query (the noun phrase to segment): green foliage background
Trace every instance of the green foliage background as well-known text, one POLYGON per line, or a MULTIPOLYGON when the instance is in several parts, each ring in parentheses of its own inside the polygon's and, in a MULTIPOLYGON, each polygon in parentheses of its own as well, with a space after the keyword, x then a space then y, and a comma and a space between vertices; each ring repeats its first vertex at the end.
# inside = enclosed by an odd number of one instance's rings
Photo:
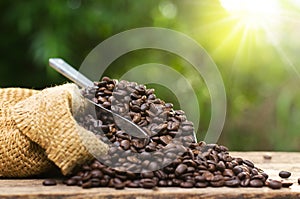
MULTIPOLYGON (((299 61, 297 50, 300 44, 293 35, 299 35, 300 28, 288 23, 278 33, 294 31, 291 35, 287 36, 283 34, 275 47, 265 32, 258 30, 255 35, 249 35, 245 41, 242 30, 232 34, 236 21, 224 20, 229 15, 221 6, 218 0, 179 1, 161 0, 116 0, 112 1, 104 0, 55 0, 43 1, 37 0, 23 1, 19 0, 11 1, 0 1, 0 37, 1 41, 0 82, 0 87, 24 87, 40 89, 49 86, 63 83, 68 81, 48 66, 48 58, 53 57, 62 57, 74 66, 79 66, 89 52, 102 41, 117 33, 134 28, 152 26, 170 28, 186 34, 194 39, 202 45, 218 66, 225 84, 227 96, 227 116, 225 126, 219 142, 227 146, 232 150, 275 150, 296 151, 300 150, 300 121, 300 105, 298 87, 300 81, 297 68, 299 61)), ((117 78, 132 67, 144 63, 155 62, 168 65, 185 75, 189 79, 198 95, 201 118, 198 134, 199 140, 204 137, 210 118, 210 97, 203 81, 193 74, 193 70, 180 58, 168 53, 151 50, 143 50, 126 54, 114 62, 110 68, 106 71, 106 75, 117 78)), ((172 93, 159 86, 151 85, 156 88, 159 97, 176 105, 176 100, 173 99, 172 93)), ((296 16, 292 19, 298 23, 298 10, 283 0, 280 5, 291 9, 296 16)))

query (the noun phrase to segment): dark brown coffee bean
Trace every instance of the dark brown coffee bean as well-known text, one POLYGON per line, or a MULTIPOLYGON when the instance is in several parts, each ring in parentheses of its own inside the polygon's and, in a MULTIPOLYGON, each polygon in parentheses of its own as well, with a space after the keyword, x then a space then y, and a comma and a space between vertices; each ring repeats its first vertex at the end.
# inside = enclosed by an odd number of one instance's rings
MULTIPOLYGON (((94 169, 99 169, 102 167, 100 166, 104 166, 100 163, 101 162, 95 161, 91 164, 91 168, 94 169)), ((110 150, 112 149, 114 148, 110 148, 110 150)))
POLYGON ((206 178, 203 176, 202 176, 198 175, 200 176, 195 176, 195 181, 200 182, 205 182, 206 178))
MULTIPOLYGON (((114 184, 114 179, 111 179, 107 180, 108 182, 107 186, 112 188, 113 186, 114 188, 115 182, 114 184)), ((100 185, 102 183, 100 179, 100 185)))
POLYGON ((270 180, 268 183, 268 187, 274 189, 280 189, 282 187, 282 183, 280 181, 274 180, 270 180))
POLYGON ((167 180, 167 186, 171 187, 172 185, 173 187, 173 183, 172 180, 167 180))
POLYGON ((135 140, 131 140, 133 141, 131 142, 133 146, 137 148, 138 149, 144 148, 145 146, 144 142, 140 140, 134 139, 135 140))
POLYGON ((154 171, 155 176, 159 178, 159 179, 163 179, 163 180, 167 178, 167 174, 161 170, 156 170, 158 171, 154 171))
POLYGON ((197 167, 197 163, 194 161, 190 159, 186 159, 182 161, 182 163, 188 165, 186 166, 197 167))
POLYGON ((72 186, 77 185, 77 183, 78 181, 74 179, 71 178, 71 179, 66 180, 65 183, 67 186, 72 186))
POLYGON ((222 176, 228 176, 230 177, 234 176, 234 172, 230 169, 225 169, 222 174, 224 175, 222 176))
POLYGON ((245 187, 249 185, 250 181, 250 179, 248 178, 245 179, 240 181, 240 185, 243 187, 245 187))
POLYGON ((205 176, 206 181, 211 181, 214 177, 214 176, 211 172, 207 171, 203 173, 204 178, 205 176))
POLYGON ((240 180, 237 178, 232 178, 234 179, 226 180, 224 183, 224 185, 230 187, 238 187, 240 184, 240 180))
POLYGON ((271 154, 264 154, 263 157, 265 160, 271 160, 272 158, 271 154))
POLYGON ((45 179, 42 184, 45 186, 53 186, 57 185, 57 184, 56 180, 52 179, 45 179))
POLYGON ((100 179, 98 178, 92 178, 91 181, 92 183, 92 187, 99 187, 100 185, 100 179))
POLYGON ((187 168, 188 168, 187 165, 183 164, 179 164, 176 169, 175 172, 176 175, 178 176, 186 172, 187 168))
POLYGON ((300 186, 300 178, 298 178, 298 183, 300 186))
POLYGON ((103 174, 100 170, 96 169, 94 170, 92 170, 91 173, 91 177, 96 178, 102 178, 103 176, 103 174))
POLYGON ((165 187, 168 185, 166 180, 161 180, 158 182, 158 186, 165 187))
POLYGON ((84 171, 91 171, 93 169, 88 165, 83 165, 82 168, 84 171))
POLYGON ((208 186, 208 183, 206 182, 196 182, 195 185, 195 187, 200 188, 204 188, 208 186))
POLYGON ((125 187, 125 183, 121 183, 123 182, 114 184, 114 188, 120 190, 120 189, 124 189, 125 187))
POLYGON ((166 145, 171 141, 171 136, 170 138, 167 136, 161 136, 160 139, 161 142, 166 145))
POLYGON ((252 179, 254 180, 250 180, 250 186, 253 187, 262 187, 264 184, 261 180, 257 179, 252 179))
POLYGON ((216 164, 216 169, 223 172, 224 171, 226 167, 223 161, 221 161, 216 164))
POLYGON ((219 180, 221 181, 211 181, 210 184, 214 187, 220 187, 224 185, 224 180, 219 180))
POLYGON ((213 164, 209 164, 207 169, 211 172, 217 171, 216 170, 216 166, 213 164))
POLYGON ((195 168, 190 166, 190 167, 187 168, 187 172, 190 173, 194 173, 195 172, 195 168))
POLYGON ((280 177, 283 178, 289 178, 291 175, 291 173, 287 171, 280 171, 279 174, 280 177))
POLYGON ((131 182, 127 184, 127 187, 134 188, 138 188, 139 187, 139 183, 131 182))
POLYGON ((213 182, 218 181, 219 181, 223 180, 223 176, 221 175, 215 175, 212 179, 211 181, 215 181, 213 182))
MULTIPOLYGON (((175 178, 176 177, 174 173, 170 173, 169 175, 168 173, 168 178, 171 179, 175 178)), ((184 174, 183 173, 183 175, 184 175, 184 174)))
POLYGON ((120 142, 120 146, 125 150, 128 150, 130 147, 130 142, 127 140, 123 140, 120 142))
POLYGON ((82 180, 82 176, 74 176, 69 179, 72 179, 76 181, 82 180))
POLYGON ((264 176, 260 174, 259 174, 252 176, 251 179, 258 179, 264 181, 266 180, 264 176))
POLYGON ((140 122, 141 120, 141 114, 137 113, 136 113, 132 119, 133 122, 136 123, 140 122))
POLYGON ((88 181, 92 176, 92 174, 88 172, 87 172, 83 175, 82 180, 84 181, 88 181))
POLYGON ((264 179, 267 180, 269 176, 267 176, 269 175, 263 172, 260 174, 262 175, 266 178, 264 179))
POLYGON ((282 187, 288 188, 289 187, 294 184, 292 183, 294 182, 282 181, 282 182, 282 187))
POLYGON ((173 178, 172 181, 174 186, 180 186, 180 185, 183 181, 179 179, 173 178))
POLYGON ((87 181, 87 182, 82 183, 81 187, 82 185, 82 188, 91 188, 92 186, 92 182, 91 181, 87 181))
POLYGON ((150 189, 156 186, 156 182, 155 184, 154 180, 150 179, 142 179, 141 182, 142 187, 148 189, 150 189))
POLYGON ((112 178, 115 174, 115 173, 112 169, 108 168, 106 168, 102 169, 102 171, 103 173, 109 175, 107 176, 112 176, 112 178))
POLYGON ((181 182, 180 185, 180 187, 185 188, 190 188, 194 187, 194 184, 191 182, 181 182))
POLYGON ((254 165, 251 161, 247 160, 243 160, 243 163, 252 168, 254 167, 254 165))
POLYGON ((237 175, 242 172, 243 172, 243 171, 242 167, 238 166, 235 166, 232 170, 235 174, 236 175, 237 175))
POLYGON ((141 177, 144 178, 153 178, 154 177, 154 173, 151 171, 149 172, 147 172, 141 173, 141 177))

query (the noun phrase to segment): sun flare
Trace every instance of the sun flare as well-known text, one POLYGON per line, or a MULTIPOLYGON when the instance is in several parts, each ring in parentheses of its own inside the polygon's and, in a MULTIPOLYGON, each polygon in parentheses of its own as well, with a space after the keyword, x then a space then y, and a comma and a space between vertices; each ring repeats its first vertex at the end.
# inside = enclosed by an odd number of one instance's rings
POLYGON ((281 15, 280 14, 280 6, 277 0, 220 0, 220 2, 223 8, 231 15, 241 23, 248 28, 256 29, 261 28, 264 24, 265 23, 269 23, 269 19, 270 20, 275 16, 281 15))

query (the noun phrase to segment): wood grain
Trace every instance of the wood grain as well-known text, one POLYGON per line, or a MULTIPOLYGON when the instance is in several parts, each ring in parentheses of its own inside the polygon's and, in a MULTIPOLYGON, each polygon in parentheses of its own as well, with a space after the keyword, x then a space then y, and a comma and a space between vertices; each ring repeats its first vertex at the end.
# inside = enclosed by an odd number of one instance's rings
POLYGON ((152 190, 127 188, 123 190, 117 190, 110 188, 101 188, 83 189, 80 187, 70 187, 62 184, 60 179, 58 180, 59 184, 56 186, 46 187, 42 185, 43 179, 28 179, 24 180, 14 179, 9 180, 5 179, 0 180, 0 198, 8 199, 9 198, 20 198, 33 199, 37 198, 60 199, 84 199, 89 198, 94 199, 98 198, 100 199, 109 198, 113 199, 118 198, 123 198, 127 199, 136 198, 140 199, 161 198, 177 199, 208 198, 216 198, 220 199, 224 198, 300 198, 300 185, 298 185, 297 180, 300 176, 300 153, 282 152, 229 152, 234 157, 241 157, 253 161, 256 166, 268 173, 271 179, 281 179, 278 175, 280 170, 287 170, 293 173, 289 180, 295 183, 289 188, 283 188, 279 190, 273 190, 267 187, 259 188, 230 188, 226 187, 216 188, 211 187, 205 188, 194 188, 190 189, 174 188, 159 188, 152 190), (267 153, 272 155, 272 160, 264 160, 263 155, 267 153))

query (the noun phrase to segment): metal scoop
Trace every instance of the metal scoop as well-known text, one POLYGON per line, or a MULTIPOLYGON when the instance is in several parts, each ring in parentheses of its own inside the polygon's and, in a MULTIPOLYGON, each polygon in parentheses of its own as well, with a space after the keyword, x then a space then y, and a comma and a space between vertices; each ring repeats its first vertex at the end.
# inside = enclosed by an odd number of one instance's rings
MULTIPOLYGON (((79 86, 83 88, 90 88, 94 86, 94 83, 78 71, 76 70, 62 59, 60 58, 50 58, 49 61, 49 65, 61 74, 63 75, 72 81, 79 86)), ((98 107, 104 111, 109 113, 113 115, 117 126, 121 129, 126 131, 129 135, 130 134, 135 137, 146 139, 146 143, 148 143, 150 139, 149 135, 144 131, 137 125, 131 121, 108 109, 107 109, 91 100, 87 98, 84 98, 92 104, 98 107)))

